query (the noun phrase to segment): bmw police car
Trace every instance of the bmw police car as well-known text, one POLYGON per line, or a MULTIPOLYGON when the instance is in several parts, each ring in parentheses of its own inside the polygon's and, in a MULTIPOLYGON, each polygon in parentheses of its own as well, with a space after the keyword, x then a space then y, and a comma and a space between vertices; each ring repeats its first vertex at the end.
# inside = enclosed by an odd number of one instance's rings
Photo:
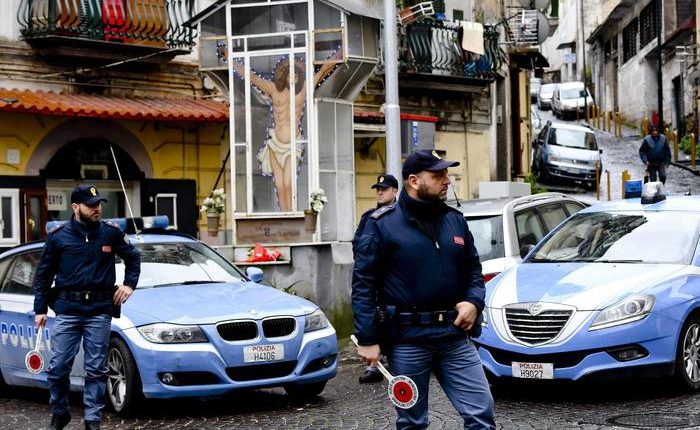
MULTIPOLYGON (((141 253, 141 274, 137 288, 122 310, 121 317, 112 321, 112 337, 108 354, 108 400, 117 413, 129 413, 141 397, 154 398, 219 395, 238 388, 282 386, 290 394, 308 396, 320 395, 328 380, 336 375, 338 347, 335 331, 319 307, 306 300, 257 283, 262 280, 262 270, 250 267, 245 275, 211 248, 192 238, 169 234, 144 234, 130 238, 141 253)), ((32 282, 43 244, 34 243, 16 247, 0 255, 0 384, 48 388, 46 373, 32 374, 25 368, 25 356, 35 343, 32 282)), ((72 390, 81 390, 84 376, 82 358, 79 353, 71 375, 72 390)), ((42 336, 50 348, 54 314, 50 311, 48 323, 42 336)), ((117 262, 117 279, 123 279, 124 265, 117 262)), ((50 351, 42 351, 46 360, 50 359, 50 351)))
POLYGON ((484 366, 494 377, 573 380, 616 377, 623 375, 672 375, 683 387, 700 389, 700 197, 664 197, 658 194, 648 198, 624 200, 590 207, 571 217, 546 236, 529 254, 521 265, 513 267, 492 280, 488 286, 485 315, 487 321, 480 337, 475 340, 484 366))

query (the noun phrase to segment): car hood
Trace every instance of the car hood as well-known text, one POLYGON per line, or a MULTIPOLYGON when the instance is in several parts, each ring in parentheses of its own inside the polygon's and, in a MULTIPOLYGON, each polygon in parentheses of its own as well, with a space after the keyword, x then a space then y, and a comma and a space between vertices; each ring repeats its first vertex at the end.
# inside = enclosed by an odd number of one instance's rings
POLYGON ((600 153, 596 150, 592 150, 580 148, 575 148, 563 146, 555 145, 549 145, 549 154, 552 156, 558 157, 578 160, 595 161, 600 160, 600 153))
POLYGON ((647 264, 633 263, 621 264, 599 263, 525 263, 512 268, 492 283, 497 282, 492 288, 488 289, 487 306, 493 308, 501 308, 508 304, 536 302, 558 303, 572 306, 580 310, 596 310, 609 306, 627 294, 640 293, 683 271, 687 266, 667 264, 647 264))
POLYGON ((253 283, 214 283, 137 289, 122 309, 122 313, 136 326, 156 322, 168 322, 178 324, 212 324, 224 320, 243 318, 250 319, 259 319, 277 315, 301 316, 312 312, 318 307, 308 301, 273 288, 253 283))

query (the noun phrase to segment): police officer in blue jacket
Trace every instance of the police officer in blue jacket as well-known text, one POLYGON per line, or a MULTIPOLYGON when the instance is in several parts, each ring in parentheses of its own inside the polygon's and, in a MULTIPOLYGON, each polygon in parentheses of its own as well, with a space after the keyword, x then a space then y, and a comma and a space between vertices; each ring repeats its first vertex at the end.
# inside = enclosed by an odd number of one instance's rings
POLYGON ((46 325, 48 306, 55 311, 56 317, 51 336, 52 357, 47 372, 50 391, 51 419, 48 429, 63 429, 71 419, 68 402, 70 384, 69 375, 82 338, 84 353, 85 378, 84 387, 85 429, 99 429, 104 405, 107 377, 107 356, 113 307, 119 306, 129 298, 137 284, 140 272, 140 262, 139 253, 119 227, 101 220, 102 209, 101 204, 106 201, 93 185, 80 185, 73 190, 71 197, 71 206, 74 213, 70 221, 52 230, 48 235, 34 281, 34 298, 35 324, 39 329, 46 325), (125 267, 123 284, 115 285, 115 254, 123 259, 125 267), (55 276, 55 288, 51 287, 55 276))
POLYGON ((465 429, 495 429, 492 397, 477 351, 469 336, 477 336, 480 328, 478 320, 484 307, 485 289, 481 267, 471 234, 462 213, 445 204, 449 182, 447 169, 460 163, 441 159, 436 151, 420 150, 408 156, 402 168, 404 187, 396 204, 378 209, 371 216, 358 243, 352 283, 352 304, 359 356, 367 363, 375 362, 382 352, 387 355, 393 373, 410 376, 416 383, 419 393, 417 404, 409 409, 397 409, 397 429, 422 429, 428 426, 428 392, 430 373, 434 373, 449 399, 463 418, 465 429))

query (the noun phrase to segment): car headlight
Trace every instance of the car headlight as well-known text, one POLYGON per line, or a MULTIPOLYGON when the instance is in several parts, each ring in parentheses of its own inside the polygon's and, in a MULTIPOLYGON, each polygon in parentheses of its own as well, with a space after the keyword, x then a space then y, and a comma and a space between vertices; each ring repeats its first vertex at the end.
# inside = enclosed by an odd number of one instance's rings
POLYGON ((193 325, 179 325, 163 323, 154 324, 138 327, 138 331, 150 342, 163 344, 180 343, 189 343, 208 342, 207 338, 199 326, 193 325))
POLYGON ((596 330, 615 326, 625 324, 643 319, 651 312, 655 302, 655 297, 650 295, 639 296, 638 294, 627 298, 601 311, 591 325, 589 330, 596 330))
POLYGON ((328 327, 330 324, 327 318, 321 309, 318 309, 313 312, 305 316, 305 325, 304 332, 309 332, 322 329, 328 327))
POLYGON ((549 156, 548 158, 548 162, 551 163, 563 163, 564 161, 564 159, 559 157, 553 156, 549 156))

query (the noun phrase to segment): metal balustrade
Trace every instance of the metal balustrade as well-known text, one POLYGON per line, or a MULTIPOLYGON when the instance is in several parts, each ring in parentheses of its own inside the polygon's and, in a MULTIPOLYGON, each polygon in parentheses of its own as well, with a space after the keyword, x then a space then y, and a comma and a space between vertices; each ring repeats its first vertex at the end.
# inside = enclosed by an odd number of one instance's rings
POLYGON ((194 44, 195 30, 181 25, 194 15, 194 0, 21 0, 17 15, 23 38, 29 41, 50 36, 57 36, 90 40, 98 40, 116 43, 138 45, 164 49, 179 48, 189 50, 194 44))

